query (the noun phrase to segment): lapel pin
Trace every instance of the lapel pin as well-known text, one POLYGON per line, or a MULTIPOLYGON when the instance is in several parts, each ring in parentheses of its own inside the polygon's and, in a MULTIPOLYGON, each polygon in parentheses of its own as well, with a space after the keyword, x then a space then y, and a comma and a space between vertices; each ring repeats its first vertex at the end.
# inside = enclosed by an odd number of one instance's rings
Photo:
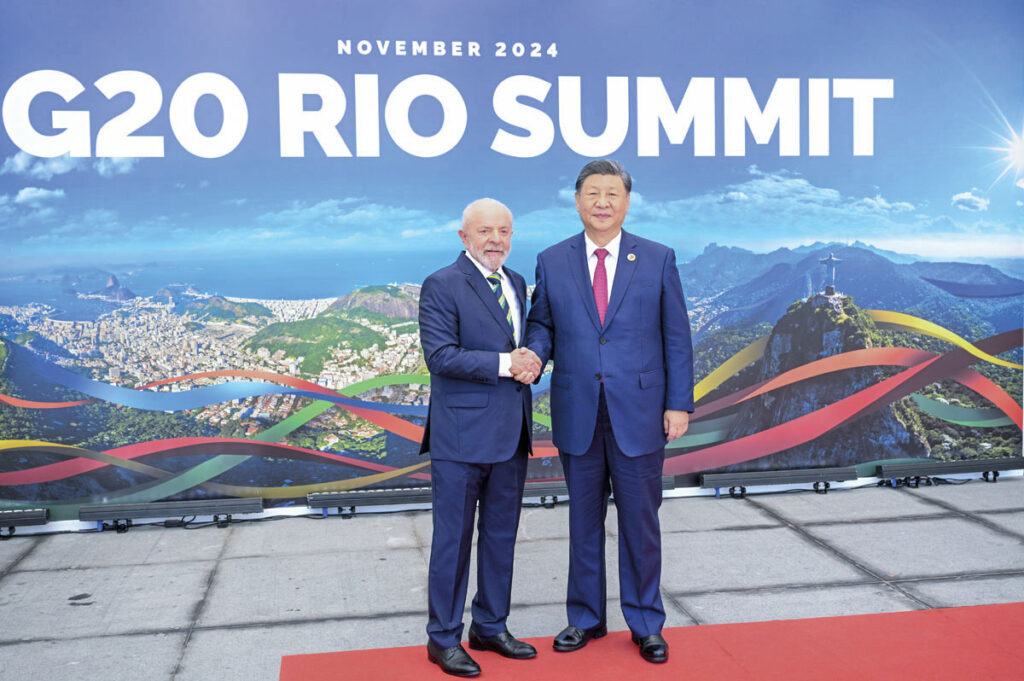
POLYGON ((635 261, 637 256, 633 253, 629 253, 627 256, 627 260, 631 262, 635 261))

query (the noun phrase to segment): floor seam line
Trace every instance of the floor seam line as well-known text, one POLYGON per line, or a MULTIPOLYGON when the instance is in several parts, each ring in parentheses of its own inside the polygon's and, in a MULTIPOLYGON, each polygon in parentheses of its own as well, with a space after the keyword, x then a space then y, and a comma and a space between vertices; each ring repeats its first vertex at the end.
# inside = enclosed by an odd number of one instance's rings
MULTIPOLYGON (((40 540, 34 541, 31 547, 4 569, 0 571, 0 584, 9 575, 18 572, 23 572, 16 567, 38 550, 38 547, 43 543, 49 540, 49 537, 56 535, 45 535, 40 540)), ((12 541, 12 539, 4 540, 5 541, 12 541)))
POLYGON ((981 525, 996 532, 1016 539, 1020 541, 1024 542, 1024 535, 1002 527, 985 518, 978 515, 979 512, 966 511, 946 502, 919 495, 914 495, 910 492, 901 488, 900 491, 907 494, 912 494, 913 498, 921 500, 925 502, 947 510, 953 515, 963 518, 981 525))
POLYGON ((911 601, 920 604, 923 608, 934 609, 934 605, 900 587, 899 585, 877 573, 864 564, 853 558, 821 538, 816 536, 797 523, 773 509, 760 505, 757 501, 748 498, 747 501, 762 509, 769 514, 775 517, 807 541, 824 549, 836 557, 871 577, 888 588, 902 595, 911 601))
POLYGON ((206 582, 202 597, 193 609, 191 618, 181 645, 180 652, 171 676, 171 681, 176 679, 193 634, 196 630, 198 621, 205 611, 215 578, 219 572, 222 560, 229 544, 233 529, 230 525, 226 528, 217 528, 223 529, 227 532, 206 582))

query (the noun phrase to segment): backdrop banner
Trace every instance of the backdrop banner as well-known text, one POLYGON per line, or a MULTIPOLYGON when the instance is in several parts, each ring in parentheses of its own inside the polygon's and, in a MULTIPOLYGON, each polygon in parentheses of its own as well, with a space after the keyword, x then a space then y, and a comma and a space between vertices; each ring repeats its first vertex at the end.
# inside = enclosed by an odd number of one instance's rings
MULTIPOLYGON (((39 0, 0 6, 0 509, 47 507, 53 518, 76 518, 80 505, 259 496, 270 506, 303 505, 308 492, 429 485, 430 461, 418 453, 431 388, 416 324, 420 282, 462 251, 457 231, 465 204, 485 195, 503 201, 515 215, 509 266, 532 283, 537 252, 581 230, 572 188, 581 166, 595 158, 619 159, 635 179, 625 229, 674 248, 694 334, 697 407, 688 433, 668 444, 665 473, 688 485, 700 472, 851 466, 871 477, 879 461, 1019 456, 1022 449, 1022 296, 1024 292, 1024 5, 1017 0, 717 2, 374 2, 246 0, 91 2, 39 0)), ((528 478, 555 481, 563 475, 551 440, 547 375, 534 390, 534 449, 528 478)))

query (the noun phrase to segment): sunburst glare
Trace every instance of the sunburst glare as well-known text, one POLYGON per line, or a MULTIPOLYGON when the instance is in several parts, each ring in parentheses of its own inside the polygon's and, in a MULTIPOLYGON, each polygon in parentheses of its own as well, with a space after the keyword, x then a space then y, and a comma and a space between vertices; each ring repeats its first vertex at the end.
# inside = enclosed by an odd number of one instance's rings
POLYGON ((996 162, 1006 164, 993 184, 1012 171, 1015 179, 1024 173, 1024 124, 1019 134, 1003 118, 1006 129, 1005 134, 996 134, 1000 144, 984 148, 995 152, 1001 156, 996 162))

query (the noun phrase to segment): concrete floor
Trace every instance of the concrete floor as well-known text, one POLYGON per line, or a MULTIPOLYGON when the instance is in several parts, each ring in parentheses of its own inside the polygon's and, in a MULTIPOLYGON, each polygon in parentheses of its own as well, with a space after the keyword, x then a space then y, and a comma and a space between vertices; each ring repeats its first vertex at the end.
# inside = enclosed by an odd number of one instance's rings
MULTIPOLYGON (((0 543, 0 678, 4 681, 277 680, 281 655, 424 644, 427 566, 431 528, 430 511, 367 513, 348 519, 295 517, 189 529, 136 526, 128 532, 21 535, 0 543)), ((664 551, 662 588, 670 626, 829 616, 1024 601, 1024 479, 1003 477, 996 485, 982 482, 907 489, 869 487, 828 492, 753 495, 743 499, 697 497, 665 499, 661 512, 664 551)), ((519 535, 510 630, 520 637, 553 636, 565 625, 568 506, 524 508, 519 535)), ((616 517, 612 507, 608 518, 609 628, 626 629, 617 602, 616 517)), ((424 661, 424 674, 443 676, 424 661)))

